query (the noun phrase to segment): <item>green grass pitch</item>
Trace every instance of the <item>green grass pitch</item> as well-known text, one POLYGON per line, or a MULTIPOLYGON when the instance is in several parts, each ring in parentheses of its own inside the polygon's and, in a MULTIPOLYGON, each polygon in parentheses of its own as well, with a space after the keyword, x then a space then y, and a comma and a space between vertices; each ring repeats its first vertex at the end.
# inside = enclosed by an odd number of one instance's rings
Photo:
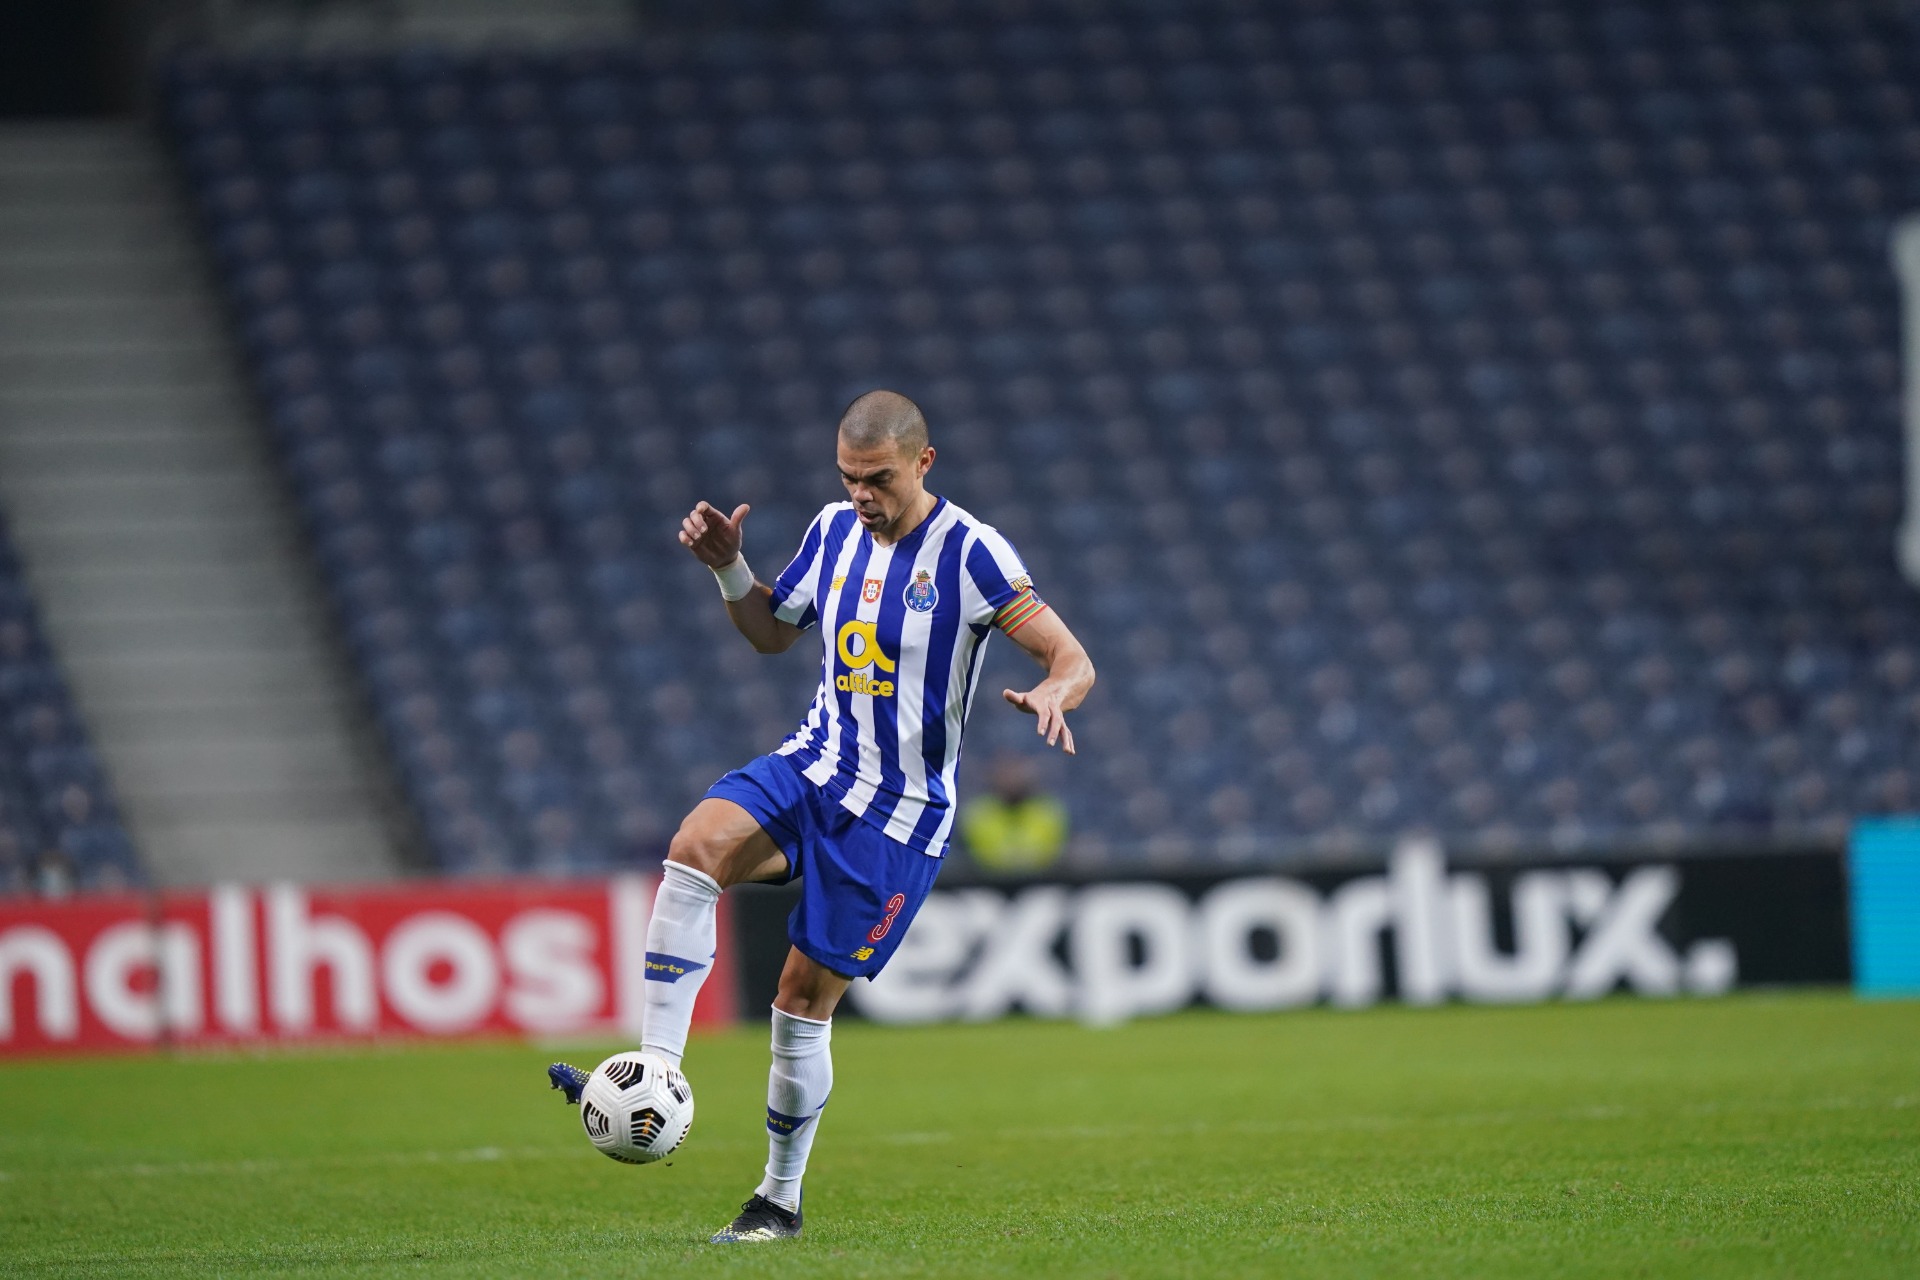
POLYGON ((805 1240, 723 1249, 701 1244, 752 1190, 764 1157, 765 1030, 756 1027, 696 1041, 688 1062, 700 1109, 691 1141, 667 1166, 625 1168, 590 1150, 570 1109, 544 1087, 542 1049, 508 1044, 46 1061, 0 1067, 0 1275, 901 1276, 1910 1276, 1920 1275, 1920 1003, 1867 1003, 1833 993, 1690 1001, 1232 1016, 1199 1012, 1108 1029, 1028 1022, 900 1030, 841 1022, 835 1038, 837 1085, 810 1171, 805 1240))

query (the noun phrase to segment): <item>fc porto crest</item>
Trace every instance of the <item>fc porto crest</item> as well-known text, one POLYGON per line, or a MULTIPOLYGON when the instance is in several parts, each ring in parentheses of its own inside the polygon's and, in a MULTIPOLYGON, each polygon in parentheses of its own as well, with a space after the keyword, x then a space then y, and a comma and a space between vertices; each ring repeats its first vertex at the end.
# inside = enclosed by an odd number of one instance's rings
POLYGON ((929 570, 921 569, 915 572, 914 580, 904 589, 903 602, 908 609, 920 613, 930 612, 938 604, 939 594, 929 570))

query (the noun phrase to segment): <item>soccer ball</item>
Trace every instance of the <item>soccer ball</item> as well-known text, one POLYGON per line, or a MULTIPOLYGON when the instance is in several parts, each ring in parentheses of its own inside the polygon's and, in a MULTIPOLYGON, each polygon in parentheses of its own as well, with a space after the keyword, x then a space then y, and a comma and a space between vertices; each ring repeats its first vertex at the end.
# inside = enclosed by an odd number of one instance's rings
POLYGON ((610 1158, 632 1164, 651 1163, 673 1153, 687 1137, 695 1112, 691 1087, 683 1074, 654 1053, 624 1052, 611 1056, 597 1066, 581 1091, 580 1118, 591 1144, 610 1158))

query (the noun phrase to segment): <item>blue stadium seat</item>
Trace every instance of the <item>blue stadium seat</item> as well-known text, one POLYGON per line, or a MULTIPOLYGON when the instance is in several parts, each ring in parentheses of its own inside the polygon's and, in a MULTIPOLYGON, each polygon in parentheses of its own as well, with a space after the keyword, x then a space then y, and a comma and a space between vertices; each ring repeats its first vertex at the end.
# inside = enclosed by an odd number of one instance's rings
POLYGON ((38 616, 4 525, 0 522, 0 896, 121 888, 144 882, 144 871, 118 814, 110 786, 39 625, 38 616))
MULTIPOLYGON (((1434 10, 1390 0, 1303 7, 1023 4, 1008 11, 831 0, 810 27, 560 54, 182 57, 169 73, 168 112, 314 544, 429 838, 450 870, 584 870, 656 858, 673 822, 719 769, 773 745, 809 696, 811 663, 753 663, 671 535, 691 500, 751 501, 763 574, 835 490, 827 433, 837 402, 894 383, 927 405, 942 452, 934 485, 1021 541, 1047 597, 1083 631, 1102 669, 1081 761, 1056 775, 1088 847, 1118 858, 1180 848, 1272 857, 1375 845, 1418 828, 1491 849, 1807 832, 1916 801, 1918 607, 1887 554, 1898 513, 1895 310, 1883 258, 1890 214, 1912 202, 1907 32, 1885 7, 1821 5, 1784 22, 1729 0, 1666 8, 1612 0, 1434 10)), ((1018 740, 982 701, 983 748, 1018 740)), ((26 654, 0 686, 38 696, 26 654)), ((40 773, 78 781, 82 760, 53 755, 40 773)), ((1017 679, 1004 652, 982 680, 1017 679)))

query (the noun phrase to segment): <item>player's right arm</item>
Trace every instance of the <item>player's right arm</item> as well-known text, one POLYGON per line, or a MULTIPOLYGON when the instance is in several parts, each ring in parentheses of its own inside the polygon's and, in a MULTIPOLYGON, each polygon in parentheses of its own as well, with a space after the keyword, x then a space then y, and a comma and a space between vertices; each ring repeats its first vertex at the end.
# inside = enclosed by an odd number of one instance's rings
MULTIPOLYGON (((702 500, 684 520, 678 539, 697 559, 719 574, 740 562, 742 542, 741 526, 751 507, 747 504, 739 505, 730 517, 702 500)), ((782 653, 804 634, 804 628, 776 616, 772 588, 755 579, 742 599, 724 601, 735 626, 760 653, 782 653)))

